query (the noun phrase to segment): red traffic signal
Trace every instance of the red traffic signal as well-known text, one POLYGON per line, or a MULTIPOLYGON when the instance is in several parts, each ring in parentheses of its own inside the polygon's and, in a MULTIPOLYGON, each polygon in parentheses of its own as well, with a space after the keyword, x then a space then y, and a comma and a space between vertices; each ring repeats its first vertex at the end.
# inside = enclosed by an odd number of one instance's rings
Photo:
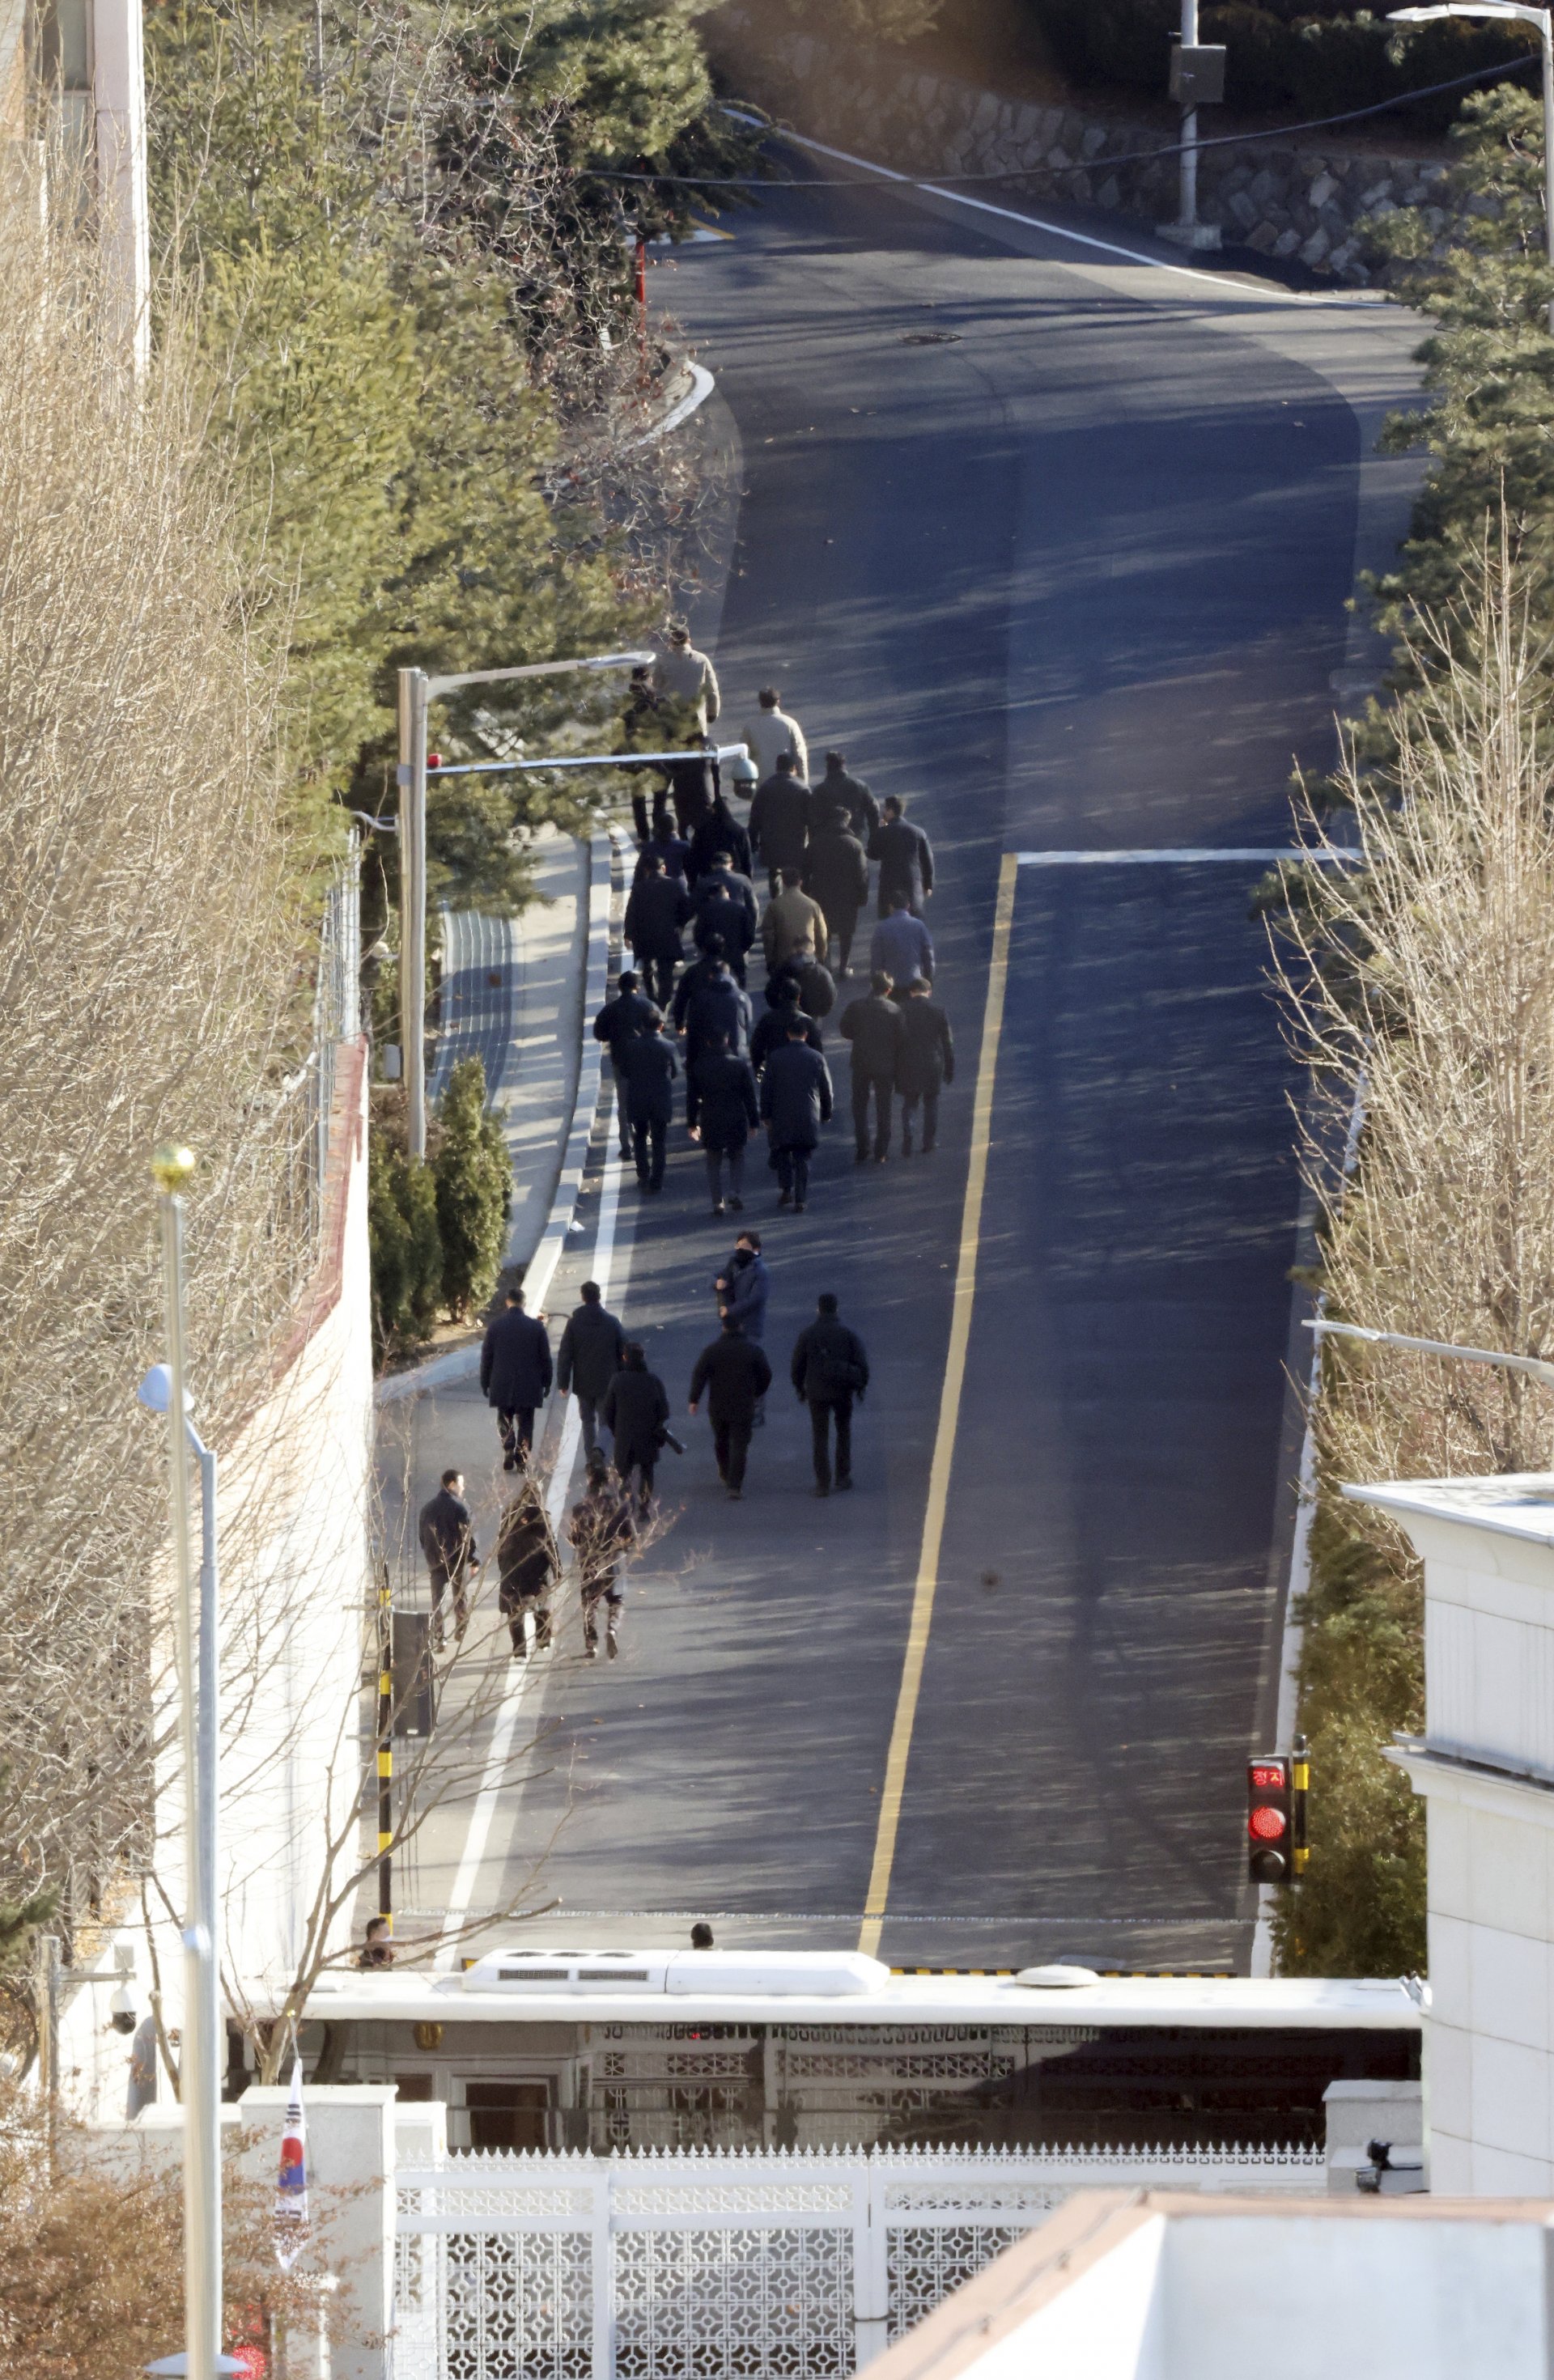
POLYGON ((442 767, 442 757, 439 752, 431 751, 427 754, 426 766, 429 771, 437 771, 442 767))
POLYGON ((1254 1883, 1272 1885, 1286 1882, 1292 1874, 1293 1827, 1291 1762, 1285 1755, 1257 1755, 1247 1763, 1247 1824, 1249 1876, 1254 1883))

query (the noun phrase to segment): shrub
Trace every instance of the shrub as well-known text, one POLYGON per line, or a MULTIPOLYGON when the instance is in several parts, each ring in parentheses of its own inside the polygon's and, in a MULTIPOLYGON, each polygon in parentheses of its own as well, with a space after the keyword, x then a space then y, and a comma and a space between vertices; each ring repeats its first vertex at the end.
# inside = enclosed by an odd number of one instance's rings
POLYGON ((497 1121, 486 1112, 484 1067, 478 1055, 455 1062, 440 1106, 441 1141, 434 1165, 436 1215, 443 1252, 442 1285, 445 1303, 456 1318, 485 1302, 493 1291, 504 1251, 512 1192, 512 1170, 504 1138, 497 1121))
POLYGON ((429 1162, 412 1160, 378 1130, 370 1140, 369 1214, 374 1341, 379 1360, 423 1342, 431 1334, 443 1305, 443 1253, 439 1225, 435 1177, 429 1162))

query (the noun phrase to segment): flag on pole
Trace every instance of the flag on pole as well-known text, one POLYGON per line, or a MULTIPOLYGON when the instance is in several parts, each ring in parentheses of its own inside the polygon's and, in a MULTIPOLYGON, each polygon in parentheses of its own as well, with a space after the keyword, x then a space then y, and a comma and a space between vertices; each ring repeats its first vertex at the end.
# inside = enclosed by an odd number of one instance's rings
POLYGON ((290 2091, 281 2145, 274 2217, 274 2243, 276 2259, 283 2272, 289 2272, 307 2241, 309 2224, 309 2205, 306 2153, 306 2126, 302 2090, 302 2070, 299 2053, 294 2055, 290 2091))

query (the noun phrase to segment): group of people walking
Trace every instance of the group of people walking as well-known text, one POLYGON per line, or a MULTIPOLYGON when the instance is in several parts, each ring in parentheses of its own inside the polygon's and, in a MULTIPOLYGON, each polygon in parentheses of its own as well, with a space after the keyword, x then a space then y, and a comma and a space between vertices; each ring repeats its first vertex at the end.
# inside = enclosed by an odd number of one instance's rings
MULTIPOLYGON (((900 1098, 902 1154, 934 1150, 941 1087, 954 1079, 951 1024, 934 997, 935 948, 923 912, 933 888, 933 850, 897 795, 880 803, 835 749, 812 784, 806 737, 774 687, 764 688, 743 737, 759 773, 745 824, 724 795, 711 730, 722 703, 715 670, 676 623, 658 667, 635 673, 626 722, 628 749, 686 755, 662 765, 657 793, 632 797, 639 849, 623 929, 634 960, 591 1024, 613 1065, 620 1148, 646 1196, 663 1190, 676 1081, 684 1081, 686 1129, 704 1156, 712 1214, 744 1213, 747 1144, 764 1127, 781 1208, 806 1211, 812 1159, 836 1103, 824 1042, 878 867, 868 982, 836 1017, 849 1053, 856 1162, 887 1160, 900 1098), (765 965, 759 1003, 749 987, 756 964, 765 965)), ((547 1326, 513 1286, 484 1333, 480 1387, 496 1416, 504 1470, 523 1476, 502 1514, 495 1549, 500 1601, 516 1659, 551 1645, 562 1557, 532 1459, 537 1417, 554 1390, 576 1399, 587 1475, 565 1531, 576 1556, 585 1656, 619 1653, 625 1570, 654 1524, 657 1467, 666 1447, 681 1453, 666 1385, 589 1281, 552 1352, 547 1326)), ((741 1225, 730 1257, 713 1280, 720 1328, 697 1356, 686 1390, 689 1415, 707 1409, 720 1483, 738 1501, 774 1374, 763 1342, 772 1278, 758 1230, 741 1225)), ((815 1495, 851 1490, 853 1410, 870 1382, 867 1351, 827 1291, 790 1352, 789 1384, 810 1415, 815 1495)), ((462 1474, 449 1469, 419 1520, 431 1581, 434 1644, 467 1627, 470 1579, 481 1564, 462 1474)))
POLYGON ((638 750, 645 722, 686 737, 689 759, 666 764, 650 820, 646 795, 635 797, 639 849, 623 929, 634 961, 593 1021, 593 1035, 608 1048, 617 1098, 620 1150, 646 1196, 662 1191, 676 1081, 683 1079, 686 1132, 704 1155, 711 1213, 744 1211, 747 1146, 763 1129, 782 1208, 807 1209, 811 1162, 836 1102, 821 1027, 836 1009, 876 863, 878 920, 870 939, 868 987, 840 1010, 837 1027, 851 1050, 851 1101, 857 1162, 884 1162, 891 1151, 894 1099, 903 1100, 902 1154, 935 1148, 941 1088, 954 1076, 950 1021, 933 998, 934 945, 922 911, 933 890, 932 845, 894 795, 880 804, 836 749, 827 753, 825 774, 811 785, 806 736, 774 686, 763 688, 743 738, 760 773, 745 825, 734 817, 709 731, 722 702, 714 669, 676 623, 658 670, 637 672, 628 722, 638 750), (759 1003, 749 986, 758 953, 766 973, 759 1003))

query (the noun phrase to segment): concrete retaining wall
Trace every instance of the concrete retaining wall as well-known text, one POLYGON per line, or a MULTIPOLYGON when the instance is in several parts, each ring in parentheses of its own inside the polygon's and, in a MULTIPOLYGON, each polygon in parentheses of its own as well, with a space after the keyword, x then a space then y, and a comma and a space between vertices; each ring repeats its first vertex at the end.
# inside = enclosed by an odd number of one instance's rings
MULTIPOLYGON (((961 79, 904 67, 898 55, 764 29, 754 8, 723 7, 710 28, 710 46, 727 89, 749 98, 795 129, 896 168, 929 175, 994 173, 1023 176, 1026 195, 1112 210, 1157 224, 1175 214, 1179 163, 1174 155, 1132 165, 1114 161, 1169 142, 1160 126, 1007 99, 961 79)), ((1199 160, 1199 215, 1222 228, 1225 242, 1281 260, 1295 258, 1314 271, 1356 285, 1385 279, 1385 264, 1366 237, 1366 221, 1404 206, 1423 208, 1433 233, 1446 226, 1445 164, 1406 155, 1313 149, 1267 140, 1204 152, 1199 160)), ((1202 122, 1211 132, 1214 110, 1202 122)))

